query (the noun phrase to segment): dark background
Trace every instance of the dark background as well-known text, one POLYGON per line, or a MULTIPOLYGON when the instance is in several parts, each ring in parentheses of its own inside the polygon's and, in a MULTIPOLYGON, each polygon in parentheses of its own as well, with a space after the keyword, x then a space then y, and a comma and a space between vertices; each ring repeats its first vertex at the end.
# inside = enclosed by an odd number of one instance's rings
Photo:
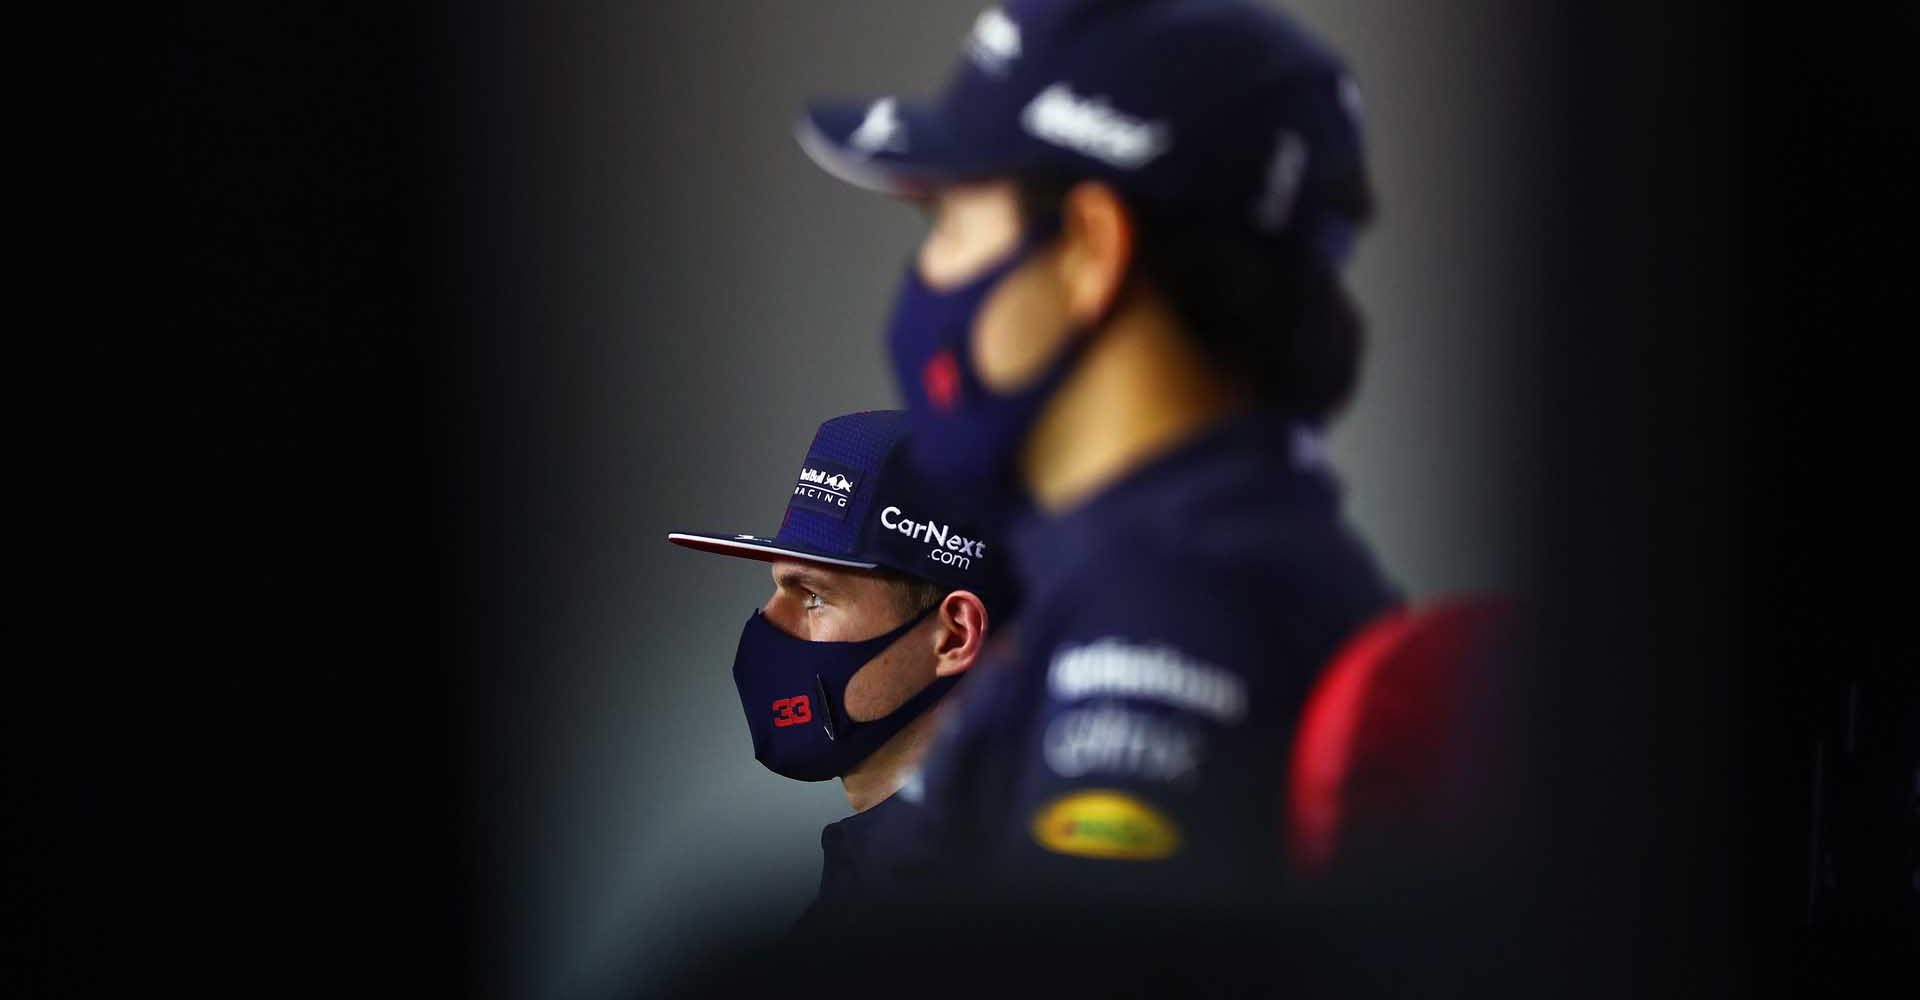
MULTIPOLYGON (((540 496, 571 467, 550 421, 568 396, 579 341, 543 335, 570 308, 601 316, 553 259, 554 219, 585 221, 561 259, 598 254, 604 204, 571 201, 531 137, 550 127, 577 27, 502 4, 348 12, 296 4, 242 12, 186 5, 127 29, 135 45, 80 56, 56 138, 76 152, 52 199, 70 219, 43 246, 73 281, 56 287, 66 404, 25 428, 53 428, 46 589, 62 612, 27 624, 53 639, 10 669, 9 793, 7 971, 34 995, 81 995, 128 982, 186 982, 219 991, 573 996, 552 971, 572 945, 542 893, 595 872, 526 861, 544 807, 521 759, 561 732, 539 664, 580 612, 566 569, 657 547, 651 523, 627 536, 581 540, 540 496)), ((1579 994, 1832 992, 1914 944, 1916 648, 1904 618, 1913 591, 1912 378, 1896 351, 1914 326, 1912 9, 1890 6, 1823 17, 1710 13, 1669 5, 1512 5, 1530 10, 1529 141, 1544 152, 1524 225, 1542 253, 1526 367, 1541 462, 1520 488, 1533 523, 1528 572, 1547 637, 1538 851, 1514 864, 1536 874, 1538 921, 1516 934, 1516 979, 1579 994)), ((710 271, 709 299, 805 250, 761 233, 756 256, 702 234, 753 225, 752 214, 719 197, 666 210, 648 239, 710 271)), ((752 57, 666 15, 638 14, 649 53, 638 84, 670 98, 677 70, 752 57)), ((659 406, 627 474, 694 495, 714 484, 663 475, 728 435, 659 406)), ((741 391, 784 372, 715 345, 693 348, 656 329, 613 360, 739 366, 741 391)), ((753 4, 761 46, 827 45, 789 11, 753 4)), ((662 734, 635 770, 669 767, 687 722, 665 704, 645 725, 662 734)), ((777 473, 820 417, 881 399, 836 401, 764 449, 777 473)), ((749 141, 686 128, 644 140, 662 158, 691 145, 749 141)), ((912 222, 855 215, 847 229, 877 228, 904 250, 912 222)), ((889 275, 875 270, 848 294, 879 308, 889 275)), ((646 580, 620 598, 659 602, 681 582, 646 580)), ((965 13, 926 29, 929 38, 957 38, 965 13)), ((565 428, 612 411, 586 400, 565 428)), ((749 407, 722 430, 744 432, 763 416, 749 407)))

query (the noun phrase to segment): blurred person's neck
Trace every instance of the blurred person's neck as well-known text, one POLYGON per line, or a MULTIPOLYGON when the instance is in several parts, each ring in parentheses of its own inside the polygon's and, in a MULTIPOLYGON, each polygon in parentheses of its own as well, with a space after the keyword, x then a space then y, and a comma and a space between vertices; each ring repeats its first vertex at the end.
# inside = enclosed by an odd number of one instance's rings
POLYGON ((862 812, 884 801, 896 792, 915 771, 930 745, 936 720, 943 705, 937 705, 902 728, 859 764, 841 778, 844 791, 854 812, 862 812))
POLYGON ((1020 453, 1022 478, 1040 511, 1054 515, 1079 504, 1146 462, 1179 446, 1226 416, 1249 405, 1245 392, 1215 370, 1160 299, 1131 289, 1104 328, 1087 335, 1095 337, 1078 366, 1049 401, 1020 453))

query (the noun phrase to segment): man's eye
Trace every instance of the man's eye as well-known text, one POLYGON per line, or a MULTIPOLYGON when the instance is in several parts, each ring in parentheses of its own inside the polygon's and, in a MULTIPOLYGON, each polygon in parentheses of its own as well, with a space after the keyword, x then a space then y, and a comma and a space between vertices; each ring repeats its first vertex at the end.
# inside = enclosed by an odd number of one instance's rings
POLYGON ((808 610, 816 609, 824 605, 819 594, 810 592, 806 596, 803 603, 803 607, 808 610))

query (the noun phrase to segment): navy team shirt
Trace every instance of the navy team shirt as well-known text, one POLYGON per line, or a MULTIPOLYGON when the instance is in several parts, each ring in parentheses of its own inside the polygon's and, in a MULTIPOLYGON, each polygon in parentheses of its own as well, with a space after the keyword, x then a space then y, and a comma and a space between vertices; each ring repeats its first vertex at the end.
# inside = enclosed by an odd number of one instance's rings
POLYGON ((931 871, 951 889, 1076 900, 1107 897, 1258 901, 1279 878, 1288 753, 1306 693, 1344 638, 1401 599, 1339 517, 1337 485, 1321 457, 1317 437, 1275 414, 1257 411, 1237 415, 1132 472, 1073 511, 1016 524, 1011 542, 1025 600, 1017 623, 997 633, 946 713, 918 789, 891 816, 887 888, 903 893, 931 871))
POLYGON ((825 826, 821 835, 823 862, 817 897, 789 933, 795 936, 828 936, 847 925, 857 925, 868 917, 871 904, 905 898, 912 886, 935 876, 923 870, 927 855, 916 849, 913 803, 917 798, 917 787, 910 787, 866 809, 825 826))

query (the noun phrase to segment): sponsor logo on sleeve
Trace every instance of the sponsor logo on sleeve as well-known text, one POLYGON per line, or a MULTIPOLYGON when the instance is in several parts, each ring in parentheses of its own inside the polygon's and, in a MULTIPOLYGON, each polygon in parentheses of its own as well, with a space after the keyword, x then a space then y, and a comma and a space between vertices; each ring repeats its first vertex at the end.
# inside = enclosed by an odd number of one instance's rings
POLYGON ((1207 717, 1227 726, 1239 723, 1247 712, 1248 696, 1244 679, 1225 669, 1193 659, 1166 645, 1141 645, 1109 637, 1088 644, 1063 647, 1055 655, 1049 667, 1049 688, 1054 697, 1066 703, 1098 696, 1112 696, 1156 702, 1207 717))
POLYGON ((1193 776, 1201 757, 1203 738, 1194 728, 1170 719, 1108 703, 1064 711, 1050 722, 1043 738, 1043 756, 1050 770, 1061 777, 1077 778, 1090 774, 1113 774, 1169 782, 1193 776))
POLYGON ((789 506, 813 510, 840 519, 844 518, 858 486, 858 472, 850 467, 824 459, 809 457, 799 474, 789 506))
POLYGON ((1114 790, 1082 790, 1055 799, 1036 812, 1029 827, 1036 843, 1051 852, 1105 860, 1155 860, 1167 858, 1180 850, 1180 831, 1172 820, 1137 797, 1114 790))

